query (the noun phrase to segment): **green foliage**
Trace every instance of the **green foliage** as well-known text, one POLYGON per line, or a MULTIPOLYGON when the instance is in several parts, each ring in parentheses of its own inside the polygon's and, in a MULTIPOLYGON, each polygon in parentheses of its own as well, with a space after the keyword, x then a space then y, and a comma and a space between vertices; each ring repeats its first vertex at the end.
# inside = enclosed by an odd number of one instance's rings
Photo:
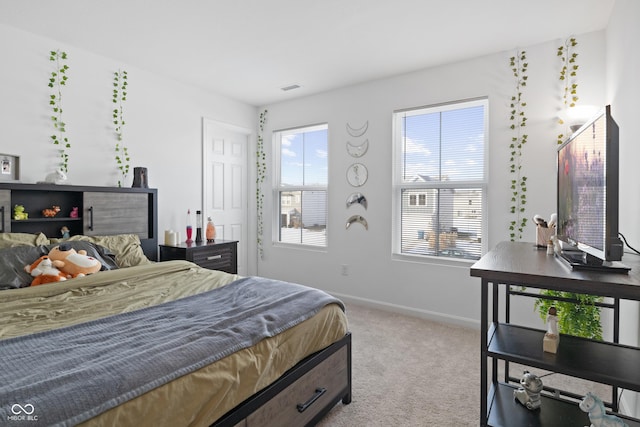
POLYGON ((67 72, 70 68, 66 65, 67 53, 59 50, 50 51, 49 60, 55 63, 54 71, 51 72, 48 85, 52 90, 49 103, 52 109, 53 113, 50 117, 54 127, 54 132, 50 137, 53 144, 59 147, 60 157, 60 162, 59 167, 64 173, 68 172, 68 164, 69 156, 66 149, 71 148, 66 132, 66 124, 63 119, 62 87, 65 86, 68 80, 67 72))
MULTIPOLYGON (((578 54, 573 49, 579 44, 574 36, 565 41, 564 45, 557 48, 557 56, 561 62, 561 66, 559 74, 559 79, 562 84, 562 96, 563 104, 562 108, 566 109, 575 107, 578 100, 577 90, 578 86, 576 80, 579 67, 577 60, 578 54)), ((557 140, 558 145, 563 143, 565 137, 564 133, 559 133, 557 140)), ((559 119, 559 124, 564 124, 563 120, 559 119)))
POLYGON ((128 75, 126 70, 120 70, 114 73, 113 86, 113 92, 112 101, 115 105, 112 116, 115 129, 115 133, 118 141, 115 147, 115 158, 120 177, 118 181, 118 186, 122 187, 124 181, 128 175, 130 168, 130 159, 127 148, 123 141, 123 130, 126 123, 124 119, 124 103, 127 98, 128 75))
POLYGON ((583 294, 579 294, 549 290, 543 290, 540 294, 551 297, 558 298, 558 300, 550 299, 537 299, 535 303, 535 308, 538 312, 541 318, 546 321, 549 308, 553 305, 557 310, 559 333, 599 340, 602 340, 602 332, 600 308, 594 304, 602 301, 601 297, 583 294))
POLYGON ((510 241, 520 240, 527 223, 525 212, 527 185, 527 177, 522 174, 522 164, 523 148, 527 142, 528 135, 524 131, 527 120, 525 112, 526 103, 523 98, 523 89, 526 85, 528 79, 527 72, 526 51, 518 51, 516 55, 511 57, 509 64, 516 83, 515 94, 511 97, 510 110, 510 128, 514 134, 509 145, 509 171, 512 176, 510 183, 510 195, 511 193, 509 212, 516 217, 509 222, 510 241))
POLYGON ((261 259, 263 256, 263 234, 264 230, 263 219, 264 197, 262 186, 266 178, 267 169, 266 156, 264 145, 263 133, 267 115, 267 111, 266 109, 259 115, 259 131, 257 137, 256 162, 257 171, 256 186, 257 221, 257 241, 258 249, 261 259))

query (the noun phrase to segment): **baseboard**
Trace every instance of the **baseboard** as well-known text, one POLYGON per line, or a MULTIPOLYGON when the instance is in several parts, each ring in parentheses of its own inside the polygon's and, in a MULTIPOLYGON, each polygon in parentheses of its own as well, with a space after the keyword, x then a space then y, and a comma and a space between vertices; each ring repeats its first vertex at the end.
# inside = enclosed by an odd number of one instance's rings
POLYGON ((332 295, 340 299, 346 304, 350 303, 354 304, 387 311, 421 318, 434 321, 453 324, 464 327, 476 329, 480 329, 480 323, 478 320, 425 310, 384 302, 343 294, 331 292, 332 295))

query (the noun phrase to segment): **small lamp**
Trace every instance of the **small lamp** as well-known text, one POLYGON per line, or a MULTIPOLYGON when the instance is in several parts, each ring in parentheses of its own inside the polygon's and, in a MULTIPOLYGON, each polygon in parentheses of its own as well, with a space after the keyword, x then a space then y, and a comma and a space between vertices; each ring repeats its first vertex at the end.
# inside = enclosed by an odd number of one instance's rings
POLYGON ((563 122, 571 129, 572 133, 576 132, 579 128, 598 112, 599 107, 592 105, 586 105, 582 106, 569 107, 561 111, 558 115, 563 122))

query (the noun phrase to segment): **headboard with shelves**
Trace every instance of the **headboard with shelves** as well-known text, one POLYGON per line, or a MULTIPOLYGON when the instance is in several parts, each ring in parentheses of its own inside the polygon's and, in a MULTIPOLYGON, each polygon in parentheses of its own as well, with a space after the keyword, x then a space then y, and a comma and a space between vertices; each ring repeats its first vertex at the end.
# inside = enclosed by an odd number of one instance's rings
POLYGON ((72 235, 82 234, 87 235, 137 234, 140 238, 143 250, 149 259, 157 261, 157 189, 83 186, 44 184, 0 183, 0 232, 43 233, 52 239, 62 237, 61 229, 66 226, 72 235), (28 219, 14 219, 14 205, 23 205, 28 215, 28 219), (60 211, 53 217, 46 217, 42 211, 59 205, 60 211), (73 207, 79 208, 77 217, 71 215, 73 207))

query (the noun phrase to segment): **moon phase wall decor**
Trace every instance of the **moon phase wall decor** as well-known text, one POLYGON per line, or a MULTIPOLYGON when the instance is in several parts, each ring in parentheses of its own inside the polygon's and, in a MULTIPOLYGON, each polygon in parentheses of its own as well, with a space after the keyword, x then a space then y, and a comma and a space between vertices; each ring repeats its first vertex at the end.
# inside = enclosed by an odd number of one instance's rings
POLYGON ((367 221, 363 216, 359 215, 352 215, 347 221, 345 227, 347 229, 349 229, 352 224, 355 223, 359 223, 364 226, 365 230, 368 230, 368 225, 367 221))
POLYGON ((368 178, 368 172, 367 167, 360 163, 353 163, 347 170, 347 180, 349 184, 355 187, 359 187, 365 184, 368 178))
POLYGON ((369 144, 369 140, 367 138, 365 141, 358 145, 353 144, 349 140, 346 144, 347 153, 353 157, 357 158, 361 157, 367 152, 369 144))
POLYGON ((355 204, 359 204, 362 205, 366 210, 368 207, 368 202, 366 198, 362 193, 358 192, 354 193, 353 193, 347 198, 346 203, 346 207, 348 208, 355 204))
POLYGON ((348 122, 346 125, 347 132, 353 137, 359 137, 363 135, 367 131, 368 127, 368 121, 366 121, 364 125, 362 127, 358 128, 353 128, 348 122))

